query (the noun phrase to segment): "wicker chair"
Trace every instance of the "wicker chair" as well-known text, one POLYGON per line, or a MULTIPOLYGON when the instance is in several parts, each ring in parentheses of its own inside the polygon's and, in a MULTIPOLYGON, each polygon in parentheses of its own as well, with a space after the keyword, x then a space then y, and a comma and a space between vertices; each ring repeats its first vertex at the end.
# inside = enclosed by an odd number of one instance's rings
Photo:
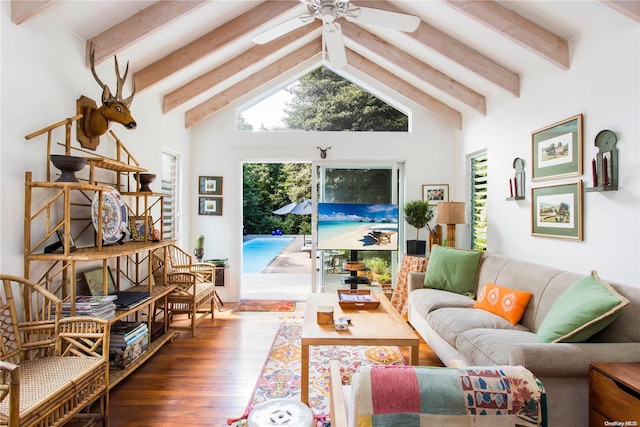
POLYGON ((42 287, 26 279, 14 276, 0 275, 4 291, 0 305, 0 330, 3 338, 0 347, 0 425, 13 427, 22 426, 50 427, 63 425, 72 419, 79 419, 89 426, 100 420, 103 426, 108 426, 108 374, 109 322, 103 319, 84 317, 74 317, 62 318, 62 301, 42 287), (96 408, 97 413, 89 413, 83 409, 91 407, 96 408))
MULTIPOLYGON (((176 285, 176 289, 167 296, 167 307, 169 315, 170 328, 176 330, 191 330, 192 336, 196 336, 196 326, 210 313, 213 321, 217 295, 215 289, 215 282, 216 266, 206 263, 192 263, 191 255, 173 244, 166 247, 157 249, 152 254, 151 258, 154 281, 158 285, 176 285), (190 319, 190 326, 182 326, 175 323, 173 318, 175 314, 187 314, 190 319)), ((158 312, 162 312, 164 308, 164 301, 160 300, 155 304, 154 317, 158 312)))

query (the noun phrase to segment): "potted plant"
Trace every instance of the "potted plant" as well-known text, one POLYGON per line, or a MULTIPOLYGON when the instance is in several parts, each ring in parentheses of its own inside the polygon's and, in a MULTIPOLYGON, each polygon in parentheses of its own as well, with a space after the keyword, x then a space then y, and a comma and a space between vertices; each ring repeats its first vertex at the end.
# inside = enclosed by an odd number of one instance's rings
POLYGON ((420 229, 427 227, 429 222, 433 219, 434 212, 432 206, 429 205, 428 201, 415 200, 404 203, 403 207, 403 211, 406 222, 417 230, 416 239, 414 240, 407 240, 407 255, 424 255, 426 252, 426 240, 419 240, 419 235, 420 229))

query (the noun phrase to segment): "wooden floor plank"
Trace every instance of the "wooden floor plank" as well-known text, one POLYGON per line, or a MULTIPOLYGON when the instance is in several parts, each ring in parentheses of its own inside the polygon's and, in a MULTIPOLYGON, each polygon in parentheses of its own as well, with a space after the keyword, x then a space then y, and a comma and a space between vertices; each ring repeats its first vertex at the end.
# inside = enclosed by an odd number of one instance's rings
MULTIPOLYGON (((181 332, 173 342, 166 345, 132 374, 110 391, 110 427, 174 426, 193 427, 202 426, 215 427, 227 425, 227 419, 239 417, 243 414, 282 319, 293 315, 302 316, 304 312, 304 303, 298 303, 294 313, 255 312, 234 312, 234 303, 225 303, 223 311, 215 313, 215 319, 200 322, 195 339, 187 332, 181 332)), ((420 345, 420 365, 443 366, 439 360, 422 339, 420 345)))

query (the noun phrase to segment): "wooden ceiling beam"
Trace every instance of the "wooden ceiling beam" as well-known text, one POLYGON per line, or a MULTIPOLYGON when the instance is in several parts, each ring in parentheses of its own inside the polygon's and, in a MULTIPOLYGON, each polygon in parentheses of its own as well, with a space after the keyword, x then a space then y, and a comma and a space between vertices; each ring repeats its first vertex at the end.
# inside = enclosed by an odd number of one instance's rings
MULTIPOLYGON (((418 41, 425 46, 464 67, 501 88, 518 97, 520 92, 519 75, 509 70, 461 42, 432 26, 422 21, 418 29, 408 35, 418 41)), ((407 13, 386 1, 369 1, 363 0, 358 2, 359 5, 397 12, 407 13)))
POLYGON ((371 61, 352 51, 347 48, 347 58, 349 66, 354 68, 376 80, 382 84, 417 103, 425 109, 448 124, 458 129, 462 129, 462 117, 461 113, 433 97, 423 92, 423 91, 371 61))
POLYGON ((485 97, 436 69, 392 45, 366 30, 346 21, 341 24, 344 36, 359 44, 390 61, 394 64, 420 79, 428 83, 486 116, 486 101, 485 97))
POLYGON ((139 40, 158 31, 167 25, 193 10, 206 4, 206 0, 172 1, 159 1, 87 41, 85 50, 86 66, 90 65, 89 58, 91 44, 95 46, 94 64, 99 64, 139 40))
POLYGON ((189 128, 215 113, 238 99, 297 66, 301 63, 308 60, 321 52, 321 42, 319 38, 308 43, 302 47, 269 65, 240 82, 224 90, 185 113, 185 127, 189 128))
MULTIPOLYGON (((214 69, 198 77, 166 95, 163 100, 163 113, 166 113, 185 103, 218 84, 231 77, 252 65, 261 61, 288 45, 308 36, 311 33, 321 27, 321 22, 316 19, 316 22, 297 29, 269 43, 262 45, 257 45, 244 52, 240 53, 234 58, 214 69)), ((319 31, 316 38, 320 36, 319 31)))
POLYGON ((600 0, 605 4, 610 7, 628 17, 636 21, 640 22, 640 1, 636 0, 600 0))
POLYGON ((227 22, 214 30, 133 74, 133 78, 138 92, 141 92, 166 78, 228 45, 253 31, 260 26, 276 18, 290 9, 301 4, 295 1, 265 1, 258 6, 243 14, 227 22))
POLYGON ((45 11, 56 4, 59 0, 35 0, 31 1, 17 0, 11 0, 11 22, 17 25, 45 11))
POLYGON ((552 63, 566 70, 570 68, 569 46, 568 41, 552 32, 493 1, 445 0, 445 2, 480 23, 496 31, 500 34, 537 54, 552 63))

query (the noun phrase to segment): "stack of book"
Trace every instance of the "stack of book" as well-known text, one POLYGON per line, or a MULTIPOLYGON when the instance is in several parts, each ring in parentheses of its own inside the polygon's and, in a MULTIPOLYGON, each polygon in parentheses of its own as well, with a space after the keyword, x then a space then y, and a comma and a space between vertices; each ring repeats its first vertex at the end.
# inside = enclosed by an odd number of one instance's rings
POLYGON ((128 322, 117 322, 111 325, 110 342, 110 354, 109 358, 111 367, 117 369, 122 369, 126 367, 147 351, 149 342, 149 330, 146 323, 128 322))
MULTIPOLYGON (((76 297, 75 306, 75 316, 87 316, 103 318, 108 320, 115 316, 116 305, 115 303, 116 297, 111 295, 103 296, 85 296, 81 295, 76 297)), ((62 313, 63 317, 69 317, 71 314, 71 309, 72 303, 68 301, 69 302, 63 302, 62 313)))

